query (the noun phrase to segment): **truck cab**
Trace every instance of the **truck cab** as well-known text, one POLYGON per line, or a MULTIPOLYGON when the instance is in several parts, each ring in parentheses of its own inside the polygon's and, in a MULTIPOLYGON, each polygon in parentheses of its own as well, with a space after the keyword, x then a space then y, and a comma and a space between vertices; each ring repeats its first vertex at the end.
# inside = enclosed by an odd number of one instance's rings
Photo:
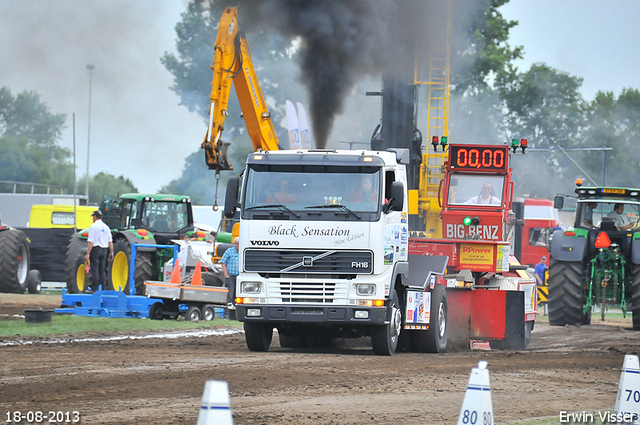
POLYGON ((408 242, 405 160, 409 156, 405 149, 393 152, 342 151, 324 150, 259 152, 250 154, 247 160, 239 202, 234 194, 234 180, 230 179, 225 204, 225 215, 232 216, 236 206, 240 205, 240 274, 237 281, 236 306, 237 319, 244 323, 248 348, 257 351, 266 351, 270 345, 273 328, 278 328, 282 346, 304 346, 306 336, 325 335, 329 338, 371 335, 375 352, 391 355, 396 348, 401 324, 401 314, 394 285, 407 272, 408 242))

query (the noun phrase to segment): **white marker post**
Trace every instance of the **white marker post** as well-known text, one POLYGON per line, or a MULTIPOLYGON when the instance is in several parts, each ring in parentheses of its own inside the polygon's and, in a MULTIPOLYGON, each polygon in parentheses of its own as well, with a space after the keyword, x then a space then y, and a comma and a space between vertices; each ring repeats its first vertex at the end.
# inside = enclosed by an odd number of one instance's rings
POLYGON ((489 373, 486 361, 480 361, 477 368, 472 369, 459 418, 458 425, 473 425, 477 424, 488 425, 495 425, 494 421, 490 385, 489 373))
POLYGON ((640 424, 640 367, 638 355, 632 355, 626 354, 624 360, 620 383, 615 406, 615 411, 616 419, 621 419, 620 423, 631 424, 635 425, 640 424))
POLYGON ((197 421, 197 425, 233 425, 232 413, 230 407, 230 397, 227 381, 206 380, 205 387, 202 399, 202 406, 197 421))

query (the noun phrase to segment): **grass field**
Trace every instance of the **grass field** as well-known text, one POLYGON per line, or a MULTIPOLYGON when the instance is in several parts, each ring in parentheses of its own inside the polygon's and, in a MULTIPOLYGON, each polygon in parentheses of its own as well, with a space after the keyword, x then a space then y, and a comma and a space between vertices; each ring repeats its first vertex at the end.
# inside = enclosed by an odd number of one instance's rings
POLYGON ((144 330, 165 330, 184 329, 203 328, 220 325, 242 328, 242 323, 223 319, 216 319, 212 321, 205 321, 193 322, 181 320, 157 320, 130 318, 110 318, 88 317, 69 315, 54 315, 51 323, 27 323, 21 320, 10 320, 0 321, 0 337, 33 336, 52 336, 62 334, 71 334, 85 332, 93 332, 104 331, 109 332, 118 331, 122 332, 144 330))

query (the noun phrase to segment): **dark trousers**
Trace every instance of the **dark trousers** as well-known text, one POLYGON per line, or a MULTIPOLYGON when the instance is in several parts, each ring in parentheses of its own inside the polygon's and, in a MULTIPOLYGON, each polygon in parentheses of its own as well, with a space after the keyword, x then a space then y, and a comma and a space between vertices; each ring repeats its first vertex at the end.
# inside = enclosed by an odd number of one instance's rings
POLYGON ((92 290, 98 290, 101 284, 103 290, 107 289, 106 280, 106 272, 107 260, 109 249, 95 246, 91 249, 90 258, 90 269, 92 280, 92 290))
POLYGON ((225 278, 225 285, 227 288, 229 292, 228 293, 228 300, 227 298, 228 303, 233 303, 235 298, 236 288, 236 282, 237 276, 233 275, 228 276, 230 277, 225 278))

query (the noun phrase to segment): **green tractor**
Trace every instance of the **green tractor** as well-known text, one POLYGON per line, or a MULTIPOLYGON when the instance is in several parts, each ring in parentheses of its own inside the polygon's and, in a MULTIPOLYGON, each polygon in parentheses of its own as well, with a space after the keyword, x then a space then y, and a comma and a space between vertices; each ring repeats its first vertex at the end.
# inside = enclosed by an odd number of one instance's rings
MULTIPOLYGON (((592 305, 600 305, 602 321, 608 305, 620 306, 624 316, 630 310, 632 314, 633 328, 640 331, 640 189, 578 186, 575 191, 577 195, 574 226, 563 230, 556 230, 552 237, 549 273, 549 286, 548 307, 550 325, 557 326, 591 324, 592 305)), ((564 196, 557 195, 553 205, 560 210, 564 205, 564 196)))
MULTIPOLYGON (((190 198, 186 196, 158 194, 154 195, 133 193, 114 197, 105 197, 99 208, 102 214, 102 219, 111 229, 113 238, 114 260, 107 265, 107 286, 112 289, 129 293, 129 265, 131 261, 131 244, 154 244, 163 245, 172 244, 171 239, 182 239, 185 234, 191 234, 194 230, 192 208, 190 198)), ((68 244, 65 267, 67 288, 68 293, 82 293, 90 286, 91 275, 86 272, 85 258, 87 250, 88 228, 75 233, 68 244)), ((140 247, 136 249, 135 282, 135 294, 145 295, 144 280, 161 280, 163 264, 173 257, 173 250, 165 248, 140 247)))

